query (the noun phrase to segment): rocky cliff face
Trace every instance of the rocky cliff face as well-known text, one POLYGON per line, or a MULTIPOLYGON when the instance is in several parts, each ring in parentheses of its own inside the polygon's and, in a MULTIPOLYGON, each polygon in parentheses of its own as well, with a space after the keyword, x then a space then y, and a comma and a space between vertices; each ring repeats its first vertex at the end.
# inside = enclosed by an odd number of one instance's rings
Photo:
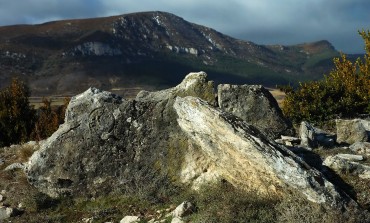
POLYGON ((239 118, 215 106, 216 102, 213 82, 207 81, 205 72, 189 74, 177 87, 157 92, 140 92, 135 100, 125 100, 111 93, 92 88, 81 94, 73 97, 68 107, 65 122, 41 147, 41 149, 33 154, 25 168, 29 181, 40 190, 54 197, 62 196, 66 194, 92 196, 111 193, 139 192, 143 190, 153 192, 162 187, 172 187, 176 185, 188 185, 196 188, 205 183, 223 179, 237 187, 258 192, 262 195, 275 196, 288 196, 290 191, 298 191, 309 200, 329 206, 343 207, 350 199, 339 191, 319 172, 308 165, 286 148, 273 142, 256 128, 239 118))

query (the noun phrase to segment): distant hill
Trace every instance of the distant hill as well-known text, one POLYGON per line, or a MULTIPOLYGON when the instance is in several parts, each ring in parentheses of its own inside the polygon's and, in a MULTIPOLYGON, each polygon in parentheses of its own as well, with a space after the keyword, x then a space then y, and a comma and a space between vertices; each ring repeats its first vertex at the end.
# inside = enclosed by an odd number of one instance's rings
POLYGON ((72 95, 83 91, 92 86, 125 94, 125 89, 140 88, 158 89, 175 85, 187 74, 192 71, 206 71, 210 78, 218 82, 229 83, 246 83, 263 84, 267 86, 274 86, 278 84, 295 83, 306 80, 318 79, 332 68, 332 58, 340 55, 328 41, 322 41, 291 46, 274 45, 266 46, 232 38, 210 28, 188 22, 181 18, 165 12, 143 12, 103 18, 58 21, 35 25, 21 25, 0 27, 0 88, 5 86, 13 75, 17 75, 28 81, 34 96, 51 95, 72 95))

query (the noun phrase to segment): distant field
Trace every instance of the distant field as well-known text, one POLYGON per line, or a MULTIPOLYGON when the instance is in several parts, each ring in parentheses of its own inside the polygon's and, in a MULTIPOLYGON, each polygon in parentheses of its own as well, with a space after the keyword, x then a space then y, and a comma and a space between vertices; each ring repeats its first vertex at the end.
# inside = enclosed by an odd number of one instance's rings
MULTIPOLYGON (((109 91, 111 92, 121 96, 126 99, 131 99, 135 98, 138 93, 142 90, 145 90, 141 87, 137 87, 133 88, 114 88, 109 91)), ((279 105, 280 106, 285 97, 285 93, 279 90, 280 89, 271 88, 267 88, 277 101, 279 105)), ((65 97, 71 97, 73 96, 51 96, 45 98, 53 100, 52 101, 52 106, 58 106, 63 105, 65 97)), ((42 101, 43 97, 30 97, 29 99, 31 106, 32 106, 37 109, 38 108, 42 105, 42 101)))
MULTIPOLYGON (((50 100, 51 99, 52 101, 51 106, 58 106, 63 105, 65 97, 71 97, 69 96, 51 96, 49 97, 45 97, 50 100)), ((31 97, 29 99, 30 105, 34 107, 35 109, 39 108, 42 104, 42 100, 44 97, 31 97)))
MULTIPOLYGON (((121 96, 126 99, 131 99, 135 98, 138 93, 144 89, 141 87, 136 87, 132 88, 115 88, 108 90, 113 93, 121 96)), ((70 98, 74 95, 68 95, 66 96, 49 96, 44 98, 46 98, 52 101, 51 105, 54 106, 58 106, 63 105, 65 97, 70 98)), ((42 106, 42 101, 44 97, 31 97, 29 98, 30 104, 30 105, 34 107, 36 109, 42 106)))
POLYGON ((271 88, 267 88, 273 96, 277 101, 280 107, 282 106, 282 103, 285 98, 285 93, 279 90, 280 89, 271 88))

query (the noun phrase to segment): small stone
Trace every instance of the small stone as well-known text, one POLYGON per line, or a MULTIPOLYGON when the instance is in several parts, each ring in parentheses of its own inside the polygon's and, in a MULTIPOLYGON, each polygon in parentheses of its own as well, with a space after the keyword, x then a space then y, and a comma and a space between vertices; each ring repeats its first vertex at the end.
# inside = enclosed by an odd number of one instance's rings
POLYGON ((122 219, 121 219, 120 223, 136 223, 140 222, 140 217, 136 216, 126 216, 122 219))
POLYGON ((281 140, 286 141, 288 141, 292 143, 300 143, 301 139, 296 137, 288 136, 286 136, 282 135, 281 138, 281 140))
POLYGON ((350 150, 358 154, 370 155, 370 143, 368 142, 357 142, 355 143, 350 146, 349 147, 350 150))
POLYGON ((370 166, 364 165, 353 161, 348 159, 343 158, 343 155, 352 155, 350 154, 338 154, 333 156, 329 156, 324 160, 323 165, 327 166, 331 168, 336 171, 343 173, 350 174, 357 176, 364 179, 370 179, 370 166))
POLYGON ((361 155, 345 154, 337 154, 337 156, 343 159, 345 159, 351 161, 360 161, 364 160, 364 157, 361 155))
POLYGON ((2 220, 12 217, 13 213, 13 209, 9 207, 0 207, 0 220, 2 220))
POLYGON ((194 207, 190 202, 186 201, 182 203, 177 207, 176 208, 172 213, 172 216, 175 217, 183 217, 188 215, 192 213, 194 209, 194 207))
POLYGON ((93 222, 93 218, 83 218, 82 221, 84 223, 92 223, 93 222))
POLYGON ((312 147, 314 148, 318 146, 317 140, 316 139, 316 135, 314 127, 309 124, 308 122, 304 121, 302 122, 301 123, 299 133, 300 133, 301 143, 302 146, 312 147))
POLYGON ((10 171, 18 169, 24 170, 25 169, 25 165, 22 163, 14 163, 10 165, 5 168, 5 171, 10 171))
POLYGON ((184 223, 184 222, 181 218, 177 217, 174 217, 171 221, 171 223, 184 223))

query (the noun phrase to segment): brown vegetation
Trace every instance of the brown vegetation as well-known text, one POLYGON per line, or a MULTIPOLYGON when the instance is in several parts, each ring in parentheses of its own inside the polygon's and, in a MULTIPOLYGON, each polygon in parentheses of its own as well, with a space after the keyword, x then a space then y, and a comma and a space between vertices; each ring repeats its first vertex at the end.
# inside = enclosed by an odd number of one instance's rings
POLYGON ((343 53, 340 58, 334 58, 335 68, 323 80, 301 83, 298 89, 287 92, 287 95, 284 101, 282 110, 286 116, 296 122, 304 120, 317 123, 329 120, 338 117, 346 118, 370 112, 370 72, 369 68, 370 64, 370 32, 361 31, 360 34, 365 42, 365 48, 367 53, 363 59, 359 58, 354 62, 350 61, 343 53))
POLYGON ((0 147, 4 146, 8 146, 12 144, 24 143, 28 140, 39 140, 44 139, 52 134, 64 120, 64 116, 66 108, 69 102, 69 98, 65 98, 63 105, 56 108, 51 107, 51 100, 43 99, 43 104, 40 108, 36 110, 31 107, 29 101, 30 91, 26 84, 15 77, 9 86, 0 91, 0 147))

